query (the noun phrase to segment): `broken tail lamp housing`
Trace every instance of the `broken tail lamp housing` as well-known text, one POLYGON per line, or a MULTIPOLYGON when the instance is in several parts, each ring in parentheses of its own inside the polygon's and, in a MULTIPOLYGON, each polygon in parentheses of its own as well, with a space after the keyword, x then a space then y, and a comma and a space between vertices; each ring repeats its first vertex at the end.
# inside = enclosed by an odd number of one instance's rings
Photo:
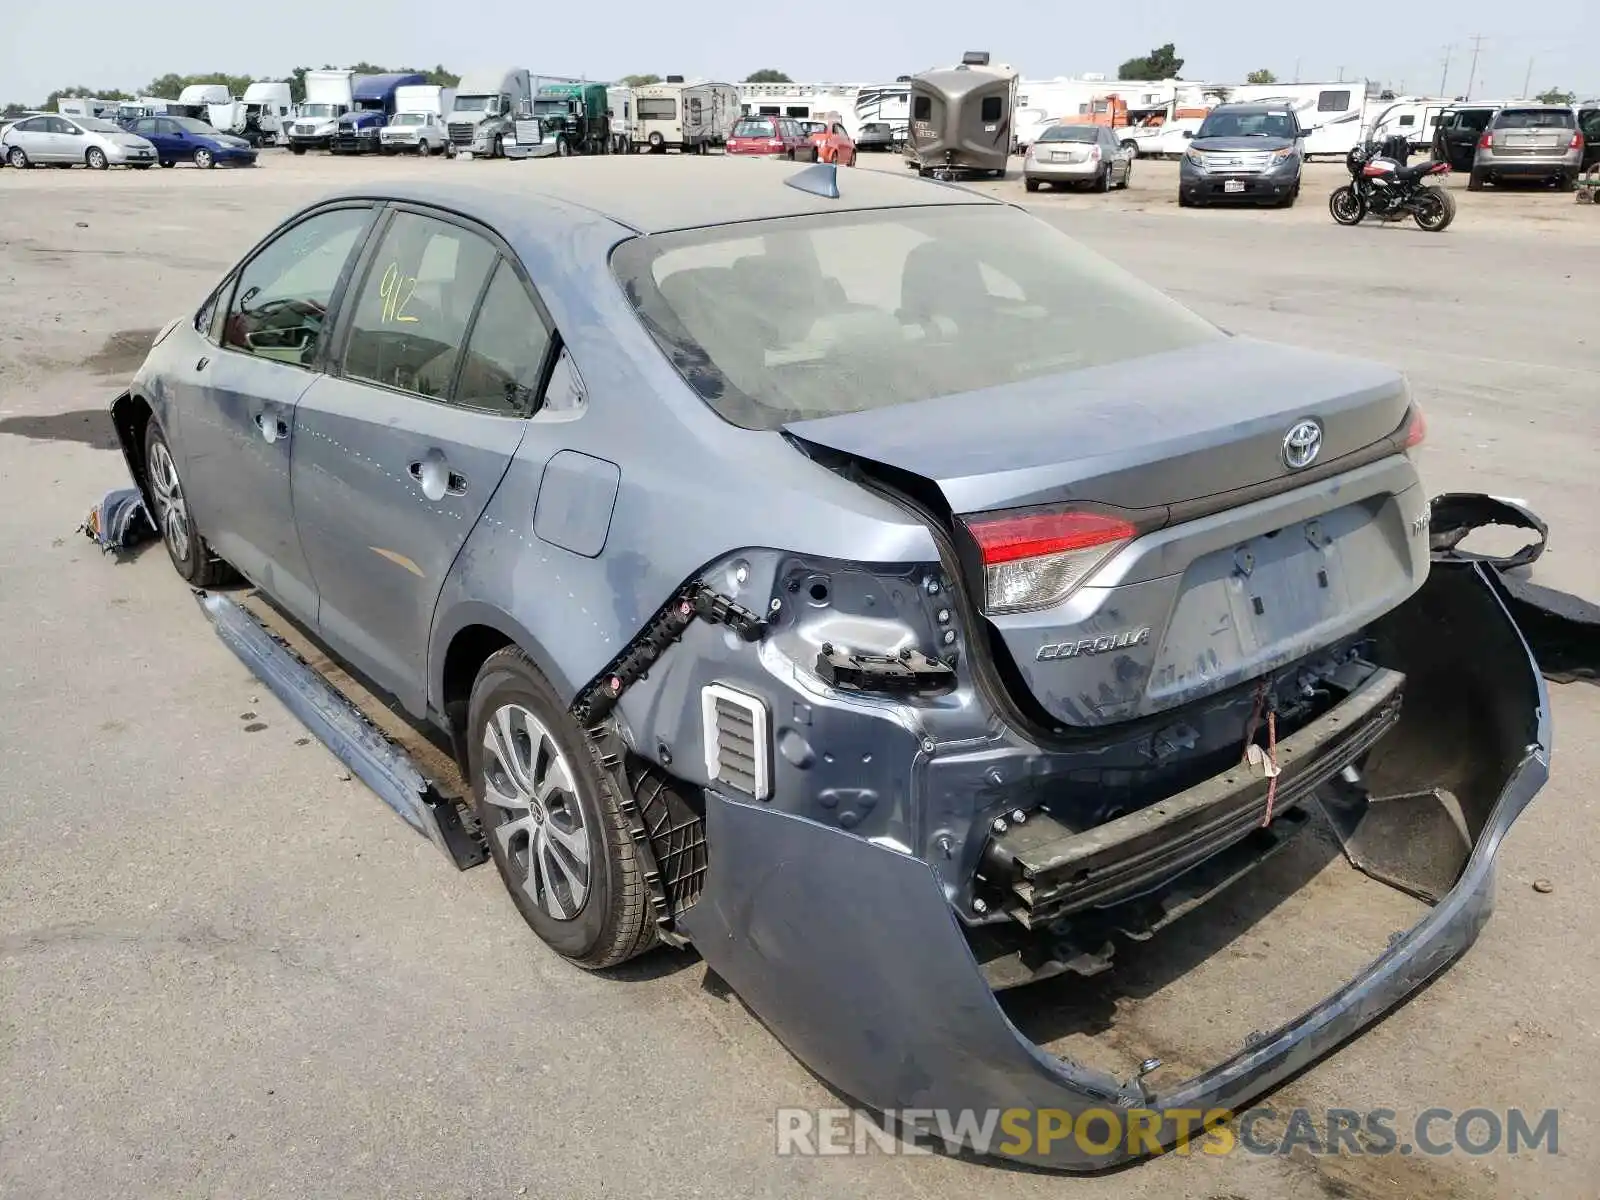
POLYGON ((982 565, 985 611, 991 615, 1032 611, 1058 605, 1136 535, 1135 525, 1120 516, 1082 511, 1032 510, 973 515, 961 518, 982 565))

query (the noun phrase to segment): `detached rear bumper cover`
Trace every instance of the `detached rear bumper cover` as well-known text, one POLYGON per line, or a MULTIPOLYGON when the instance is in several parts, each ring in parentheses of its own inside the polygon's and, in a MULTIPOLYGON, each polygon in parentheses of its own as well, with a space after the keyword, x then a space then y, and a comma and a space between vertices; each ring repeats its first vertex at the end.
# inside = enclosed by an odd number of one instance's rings
MULTIPOLYGON (((1184 1132, 1179 1110, 1239 1109, 1369 1025, 1469 948, 1493 907, 1493 860, 1503 836, 1547 779, 1550 735, 1544 682, 1505 606, 1496 573, 1480 564, 1436 564, 1421 593, 1374 627, 1384 665, 1407 673, 1407 705, 1399 723, 1373 755, 1366 772, 1387 792, 1448 788, 1459 802, 1472 846, 1453 885, 1429 913, 1360 974, 1313 1008, 1246 1046, 1230 1059, 1169 1090, 1154 1092, 1053 1056, 1032 1043, 1008 1020, 980 972, 933 871, 925 862, 820 825, 713 793, 707 799, 708 838, 715 847, 704 894, 683 921, 701 953, 799 1059, 846 1095, 875 1110, 1066 1110, 1140 1108, 1161 1114, 1160 1143, 1171 1146, 1184 1132)), ((1103 1155, 1086 1151, 1078 1139, 1060 1138, 1041 1154, 1031 1141, 1019 1160, 1064 1170, 1097 1170, 1133 1157, 1126 1136, 1103 1155)))

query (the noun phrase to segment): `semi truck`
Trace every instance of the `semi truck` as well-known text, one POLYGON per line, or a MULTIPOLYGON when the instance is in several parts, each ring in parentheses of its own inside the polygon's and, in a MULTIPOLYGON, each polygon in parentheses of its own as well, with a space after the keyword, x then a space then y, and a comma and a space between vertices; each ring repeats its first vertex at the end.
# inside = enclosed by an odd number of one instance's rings
POLYGON ((423 73, 388 73, 358 76, 353 80, 351 110, 339 117, 329 150, 334 154, 349 154, 378 153, 380 146, 379 134, 395 114, 397 94, 400 88, 427 85, 427 78, 423 73))
POLYGON ((608 91, 606 83, 544 83, 535 94, 530 112, 520 114, 514 125, 514 139, 503 143, 507 157, 529 158, 610 153, 612 149, 608 91))
POLYGON ((305 100, 299 105, 289 131, 289 147, 294 154, 302 155, 309 149, 328 149, 337 130, 339 118, 350 110, 353 104, 353 72, 348 70, 317 70, 305 74, 305 100))
POLYGON ((502 156, 504 143, 513 138, 516 115, 530 105, 534 94, 531 74, 527 68, 497 67, 470 71, 462 76, 457 89, 453 110, 448 114, 447 126, 451 143, 457 151, 495 157, 502 156))
POLYGON ((261 80, 249 84, 240 100, 243 111, 242 127, 231 130, 255 146, 280 144, 285 138, 284 128, 290 120, 293 108, 290 84, 286 81, 261 80))

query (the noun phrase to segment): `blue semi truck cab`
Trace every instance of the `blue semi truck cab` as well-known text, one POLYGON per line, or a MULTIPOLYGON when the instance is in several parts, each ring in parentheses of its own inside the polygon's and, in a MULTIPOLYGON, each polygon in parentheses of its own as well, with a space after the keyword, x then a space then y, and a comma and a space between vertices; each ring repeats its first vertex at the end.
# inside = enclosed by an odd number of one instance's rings
POLYGON ((380 149, 379 132, 395 113, 396 93, 400 87, 428 84, 426 75, 414 72, 355 76, 352 86, 352 108, 338 119, 338 126, 330 145, 332 153, 354 153, 376 152, 380 149))

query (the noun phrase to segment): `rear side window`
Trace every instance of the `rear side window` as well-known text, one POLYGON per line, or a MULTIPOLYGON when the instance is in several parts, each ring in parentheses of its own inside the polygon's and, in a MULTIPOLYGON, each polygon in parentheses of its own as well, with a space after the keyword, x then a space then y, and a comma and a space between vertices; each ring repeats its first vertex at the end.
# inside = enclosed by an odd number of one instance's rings
POLYGON ((328 307, 352 253, 371 218, 371 210, 363 207, 324 211, 298 223, 269 243, 241 270, 223 330, 223 344, 231 349, 300 366, 313 364, 324 335, 328 307))
POLYGON ((1001 118, 1003 107, 1001 98, 997 96, 984 97, 981 106, 981 119, 987 123, 998 122, 1001 118))
POLYGON ((1562 109, 1510 109, 1501 111, 1494 123, 1495 129, 1538 129, 1545 128, 1572 129, 1576 127, 1575 117, 1571 111, 1562 109))
POLYGON ((1317 112, 1345 112, 1350 108, 1351 92, 1347 90, 1330 90, 1320 92, 1318 97, 1317 112))
POLYGON ((492 279, 470 337, 455 395, 457 405, 509 416, 528 416, 534 411, 538 386, 551 336, 541 314, 510 264, 501 258, 492 279))
POLYGON ((1415 125, 1415 115, 1404 115, 1399 118, 1398 123, 1399 127, 1410 127, 1415 125))
POLYGON ((728 421, 747 428, 774 429, 788 422, 971 392, 1167 351, 1223 336, 1213 326, 1039 220, 1004 205, 945 205, 826 214, 656 235, 626 241, 613 254, 612 267, 650 334, 690 387, 728 421))
POLYGON ((400 212, 391 221, 356 293, 343 365, 344 375, 434 399, 447 399, 468 325, 498 253, 486 239, 456 225, 414 213, 400 212))

